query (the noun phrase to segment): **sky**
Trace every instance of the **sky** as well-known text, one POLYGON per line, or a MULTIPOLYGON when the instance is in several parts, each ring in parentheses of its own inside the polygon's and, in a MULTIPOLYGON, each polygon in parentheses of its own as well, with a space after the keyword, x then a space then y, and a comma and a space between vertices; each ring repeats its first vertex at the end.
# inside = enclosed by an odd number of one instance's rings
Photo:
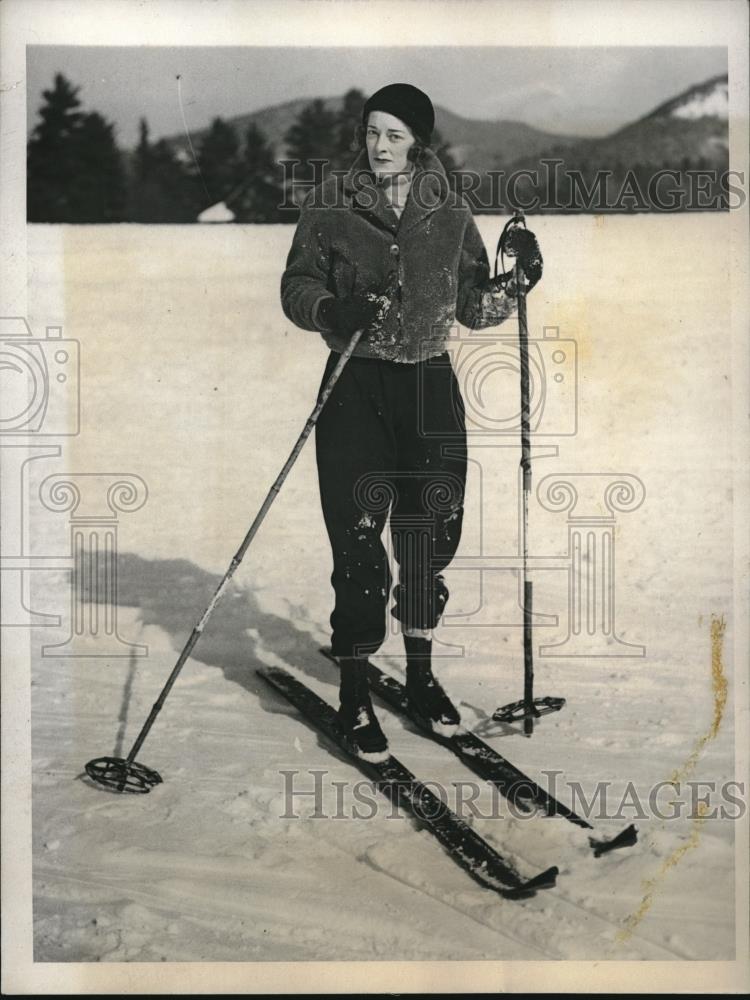
POLYGON ((426 91, 436 104, 470 119, 514 119, 550 132, 584 136, 603 136, 643 115, 690 86, 727 71, 727 50, 719 47, 405 47, 401 48, 245 47, 117 47, 29 46, 27 50, 27 106, 29 131, 35 126, 43 90, 51 86, 55 72, 61 72, 79 87, 83 110, 96 110, 115 124, 118 142, 127 148, 136 145, 140 117, 148 119, 151 139, 184 133, 178 94, 177 74, 189 130, 205 128, 216 116, 228 118, 298 98, 337 96, 354 86, 368 93, 389 82, 410 82, 426 91))

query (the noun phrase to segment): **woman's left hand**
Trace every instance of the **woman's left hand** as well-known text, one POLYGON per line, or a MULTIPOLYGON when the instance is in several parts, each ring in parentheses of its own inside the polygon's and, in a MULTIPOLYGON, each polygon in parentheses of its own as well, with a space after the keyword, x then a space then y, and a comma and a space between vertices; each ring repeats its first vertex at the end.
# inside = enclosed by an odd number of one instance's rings
POLYGON ((516 257, 516 262, 522 269, 527 282, 526 291, 530 290, 541 279, 543 268, 543 260, 538 241, 534 233, 520 226, 508 232, 507 241, 504 249, 507 256, 516 257))

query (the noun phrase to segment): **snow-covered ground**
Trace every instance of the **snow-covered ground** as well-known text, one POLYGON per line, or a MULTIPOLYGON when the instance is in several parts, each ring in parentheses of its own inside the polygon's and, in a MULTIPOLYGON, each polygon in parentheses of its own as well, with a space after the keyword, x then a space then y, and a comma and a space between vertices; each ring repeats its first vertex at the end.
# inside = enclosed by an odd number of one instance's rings
MULTIPOLYGON (((660 819, 648 802, 649 790, 680 772, 680 794, 662 788, 657 802, 665 813, 673 797, 691 803, 687 780, 715 783, 710 805, 721 807, 721 784, 734 778, 733 665, 731 364, 728 354, 727 215, 534 219, 546 261, 545 278, 528 302, 532 337, 553 326, 578 345, 578 431, 574 436, 539 439, 548 451, 534 463, 535 486, 547 475, 601 474, 590 515, 607 515, 602 484, 623 475, 638 477, 646 492, 640 507, 614 515, 616 630, 621 640, 646 647, 644 657, 537 657, 537 693, 566 695, 566 709, 543 719, 531 741, 490 719, 494 708, 522 696, 522 657, 515 575, 507 569, 477 571, 479 556, 512 557, 517 543, 516 440, 474 436, 465 532, 455 570, 447 571, 451 594, 437 669, 462 706, 464 720, 525 771, 545 783, 544 770, 559 770, 558 796, 569 802, 575 780, 589 796, 606 780, 611 811, 628 795, 621 818, 596 824, 612 831, 637 818, 639 845, 596 861, 587 850, 585 832, 561 821, 486 815, 491 801, 485 788, 476 829, 529 874, 559 864, 558 887, 526 902, 507 902, 474 884, 410 818, 393 812, 384 799, 370 819, 351 819, 352 785, 363 776, 255 675, 261 663, 284 664, 330 702, 337 696, 334 669, 315 651, 328 637, 330 558, 318 501, 313 447, 307 446, 139 755, 165 779, 147 796, 119 796, 94 788, 81 772, 93 756, 127 753, 191 630, 313 406, 327 351, 317 335, 294 329, 279 310, 278 283, 293 230, 287 227, 29 227, 30 321, 36 333, 55 323, 81 342, 81 434, 64 444, 62 457, 30 462, 29 495, 51 472, 132 473, 145 480, 149 497, 141 510, 119 515, 119 633, 124 641, 147 645, 148 656, 44 657, 40 646, 65 640, 69 629, 69 578, 63 570, 32 574, 34 610, 63 614, 62 626, 32 632, 32 708, 35 960, 145 962, 433 959, 732 959, 735 949, 734 821, 710 816, 660 819), (285 781, 311 790, 320 770, 324 817, 315 818, 312 797, 287 801, 285 781), (640 795, 647 818, 634 816, 633 793, 640 795)), ((553 617, 536 631, 537 646, 564 640, 568 627, 567 513, 545 510, 533 501, 531 555, 546 556, 557 567, 535 571, 535 609, 553 617)), ((458 761, 382 707, 393 750, 417 775, 438 781, 455 806, 455 783, 472 779, 458 761)), ((35 554, 64 555, 70 542, 67 515, 44 509, 32 501, 31 543, 35 554)), ((506 413, 517 391, 514 374, 497 370, 483 384, 489 411, 506 413)), ((403 669, 398 635, 389 635, 379 664, 398 674, 403 669)), ((494 246, 501 220, 479 219, 488 248, 494 246)), ((514 319, 497 333, 515 337, 514 319)))

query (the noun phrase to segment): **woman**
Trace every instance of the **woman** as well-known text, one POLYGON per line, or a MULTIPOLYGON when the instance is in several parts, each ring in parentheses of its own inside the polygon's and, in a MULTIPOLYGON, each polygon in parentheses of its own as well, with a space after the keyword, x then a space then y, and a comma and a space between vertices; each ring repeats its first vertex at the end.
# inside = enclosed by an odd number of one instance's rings
MULTIPOLYGON (((347 176, 330 178, 307 196, 280 285, 285 316, 303 329, 319 331, 331 350, 321 388, 356 330, 365 330, 320 416, 316 428, 316 450, 322 508, 333 554, 332 652, 341 665, 339 720, 361 755, 377 760, 387 756, 388 743, 370 703, 366 659, 384 642, 391 575, 381 537, 388 517, 399 574, 391 613, 401 624, 407 661, 407 690, 415 710, 434 730, 450 736, 460 724, 460 715, 431 671, 431 638, 449 596, 442 573, 452 559, 460 540, 466 470, 466 439, 463 399, 445 347, 456 321, 473 330, 499 324, 515 310, 515 286, 505 278, 490 281, 486 251, 467 204, 449 189, 443 166, 429 147, 435 112, 428 96, 409 84, 393 84, 380 89, 365 103, 360 139, 364 145, 347 176)), ((532 234, 522 233, 516 251, 531 284, 541 276, 541 256, 532 234)))

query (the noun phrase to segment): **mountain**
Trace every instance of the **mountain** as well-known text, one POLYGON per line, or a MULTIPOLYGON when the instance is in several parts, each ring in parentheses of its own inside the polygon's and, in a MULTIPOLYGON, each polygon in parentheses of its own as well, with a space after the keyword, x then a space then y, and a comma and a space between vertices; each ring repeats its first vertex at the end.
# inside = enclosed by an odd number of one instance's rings
POLYGON ((696 167, 726 167, 728 156, 728 76, 722 75, 690 88, 656 108, 638 120, 603 138, 581 140, 566 149, 564 156, 566 166, 583 163, 596 164, 599 169, 612 169, 617 165, 627 167, 666 167, 678 169, 688 162, 696 167))
MULTIPOLYGON (((691 87, 606 137, 590 138, 551 134, 517 121, 491 121, 466 118, 442 107, 436 107, 436 127, 450 155, 440 154, 449 169, 451 159, 460 170, 478 175, 477 185, 461 186, 475 212, 507 212, 510 208, 525 206, 528 211, 543 212, 689 210, 724 209, 728 204, 723 182, 728 165, 728 78, 726 73, 691 87), (716 172, 706 179, 705 170, 716 172)), ((224 201, 239 221, 289 221, 295 217, 297 191, 284 179, 247 172, 240 163, 226 189, 212 185, 212 198, 224 201), (292 202, 282 209, 279 194, 284 183, 292 202), (259 198, 268 209, 260 213, 259 198)), ((312 99, 300 98, 228 119, 243 147, 248 129, 253 126, 262 132, 276 161, 289 158, 285 137, 312 99)), ((346 96, 321 99, 326 110, 336 115, 345 109, 345 118, 357 120, 360 93, 351 90, 346 96)), ((184 162, 187 179, 194 172, 186 135, 165 140, 184 162)), ((331 157, 342 166, 349 160, 339 145, 328 147, 322 142, 317 157, 331 157)), ((209 130, 204 128, 193 135, 193 146, 200 149, 209 130)), ((314 125, 306 140, 316 149, 314 125)))
MULTIPOLYGON (((689 88, 634 122, 605 137, 590 139, 549 133, 516 121, 490 121, 466 118, 441 107, 436 107, 436 125, 457 163, 464 169, 484 173, 489 170, 529 164, 542 157, 563 156, 567 165, 595 161, 604 169, 616 165, 667 166, 677 168, 686 160, 708 166, 719 166, 726 162, 728 146, 728 78, 725 74, 689 88)), ((277 160, 287 156, 284 137, 310 99, 294 100, 229 119, 241 137, 251 123, 257 125, 267 137, 277 160)), ((323 98, 327 110, 341 111, 343 97, 323 98)), ((175 136, 167 140, 174 148, 188 152, 185 136, 175 136)), ((194 145, 198 147, 207 128, 193 134, 194 145)))
POLYGON ((646 117, 662 120, 666 117, 685 119, 695 119, 708 116, 728 120, 729 105, 728 92, 728 76, 724 74, 715 77, 701 84, 690 88, 677 97, 661 105, 646 117))
POLYGON ((504 120, 492 121, 465 118, 440 107, 436 107, 436 125, 445 141, 449 143, 453 157, 462 168, 482 173, 488 170, 501 168, 521 157, 538 155, 551 147, 567 147, 581 140, 574 137, 545 132, 517 121, 504 120))
MULTIPOLYGON (((453 157, 461 168, 481 173, 504 166, 522 157, 533 156, 553 147, 566 147, 579 141, 576 137, 555 135, 516 121, 490 121, 465 118, 436 105, 436 127, 445 141, 449 143, 453 157)), ((313 99, 304 98, 294 100, 228 119, 230 123, 242 137, 250 124, 255 124, 266 136, 277 160, 283 159, 287 154, 284 137, 301 112, 313 99)), ((187 139, 184 135, 167 138, 172 147, 189 155, 187 139)), ((337 113, 342 109, 343 97, 322 99, 327 110, 337 113)), ((198 148, 207 128, 192 133, 194 147, 198 148)))

